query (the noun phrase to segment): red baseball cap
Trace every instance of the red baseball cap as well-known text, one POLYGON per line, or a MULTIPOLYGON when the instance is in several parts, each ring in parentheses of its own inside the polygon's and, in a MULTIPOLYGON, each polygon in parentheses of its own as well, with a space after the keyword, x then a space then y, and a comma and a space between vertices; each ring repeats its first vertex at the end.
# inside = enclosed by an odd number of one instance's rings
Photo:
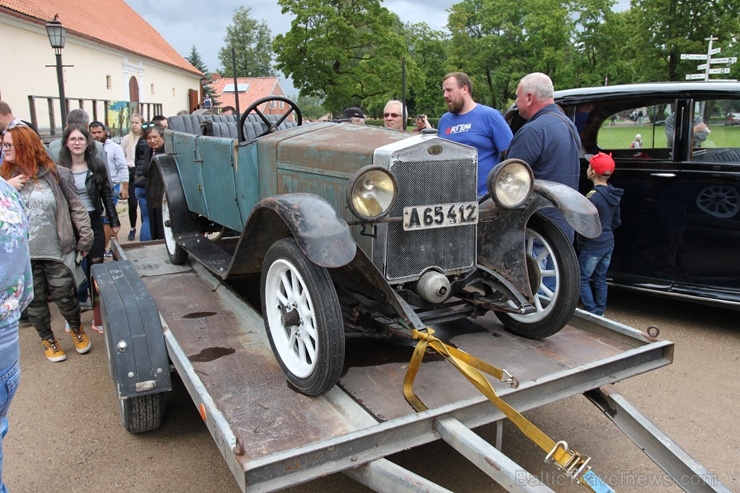
POLYGON ((615 164, 611 154, 606 154, 600 151, 599 153, 591 157, 589 161, 591 167, 597 174, 602 175, 607 173, 611 174, 615 168, 615 164))

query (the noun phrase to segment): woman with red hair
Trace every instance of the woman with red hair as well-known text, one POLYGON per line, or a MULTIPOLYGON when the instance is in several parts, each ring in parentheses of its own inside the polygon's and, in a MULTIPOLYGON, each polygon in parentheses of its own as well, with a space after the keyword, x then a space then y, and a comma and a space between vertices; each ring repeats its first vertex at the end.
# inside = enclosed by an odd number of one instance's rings
POLYGON ((69 169, 55 166, 37 134, 30 127, 18 126, 5 132, 2 139, 4 159, 0 168, 0 175, 19 191, 29 217, 29 244, 33 277, 34 297, 27 309, 29 318, 42 340, 46 356, 51 362, 64 361, 66 357, 51 329, 51 316, 47 300, 50 295, 69 324, 77 353, 87 353, 92 345, 81 324, 80 306, 76 296, 76 287, 75 268, 82 256, 86 255, 92 246, 93 236, 88 213, 77 192, 73 176, 69 169))

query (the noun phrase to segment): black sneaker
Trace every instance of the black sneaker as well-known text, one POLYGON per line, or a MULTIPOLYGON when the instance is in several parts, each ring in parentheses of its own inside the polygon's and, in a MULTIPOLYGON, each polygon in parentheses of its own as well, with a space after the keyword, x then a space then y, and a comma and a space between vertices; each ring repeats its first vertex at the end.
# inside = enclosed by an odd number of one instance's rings
POLYGON ((136 233, 136 228, 132 228, 129 233, 127 238, 128 238, 129 241, 134 241, 136 233))

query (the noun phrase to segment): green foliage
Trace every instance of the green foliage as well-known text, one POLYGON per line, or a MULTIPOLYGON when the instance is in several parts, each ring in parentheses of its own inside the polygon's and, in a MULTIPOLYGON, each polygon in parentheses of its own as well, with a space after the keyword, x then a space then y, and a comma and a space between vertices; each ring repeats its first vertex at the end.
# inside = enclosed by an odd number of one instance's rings
MULTIPOLYGON (((292 79, 301 94, 322 97, 326 108, 337 113, 349 106, 361 106, 364 110, 384 104, 393 94, 400 94, 402 58, 408 53, 398 17, 381 6, 379 0, 279 0, 283 14, 290 13, 296 15, 287 34, 276 36, 273 47, 277 54, 277 68, 292 79)), ((414 80, 418 71, 410 63, 407 68, 408 80, 414 80)))
POLYGON ((327 113, 323 106, 321 99, 317 97, 309 96, 303 96, 299 95, 296 101, 296 103, 301 110, 303 118, 307 118, 313 120, 317 119, 327 113))
POLYGON ((185 59, 205 75, 209 72, 199 53, 195 45, 193 45, 190 53, 185 59))
POLYGON ((224 38, 225 46, 219 50, 218 57, 222 67, 221 71, 224 77, 234 77, 234 58, 236 59, 236 76, 243 77, 267 77, 276 75, 271 63, 273 58, 271 32, 264 20, 258 22, 250 16, 251 8, 245 7, 239 7, 234 12, 231 25, 227 27, 226 34, 224 38), (232 56, 232 47, 235 51, 235 57, 232 56))

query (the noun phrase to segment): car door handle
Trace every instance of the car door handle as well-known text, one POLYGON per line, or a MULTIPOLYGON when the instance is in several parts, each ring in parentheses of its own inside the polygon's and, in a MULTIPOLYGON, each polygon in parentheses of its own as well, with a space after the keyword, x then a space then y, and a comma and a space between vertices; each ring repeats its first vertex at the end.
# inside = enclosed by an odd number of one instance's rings
POLYGON ((673 173, 651 173, 650 175, 655 177, 668 178, 675 178, 677 174, 673 173))

